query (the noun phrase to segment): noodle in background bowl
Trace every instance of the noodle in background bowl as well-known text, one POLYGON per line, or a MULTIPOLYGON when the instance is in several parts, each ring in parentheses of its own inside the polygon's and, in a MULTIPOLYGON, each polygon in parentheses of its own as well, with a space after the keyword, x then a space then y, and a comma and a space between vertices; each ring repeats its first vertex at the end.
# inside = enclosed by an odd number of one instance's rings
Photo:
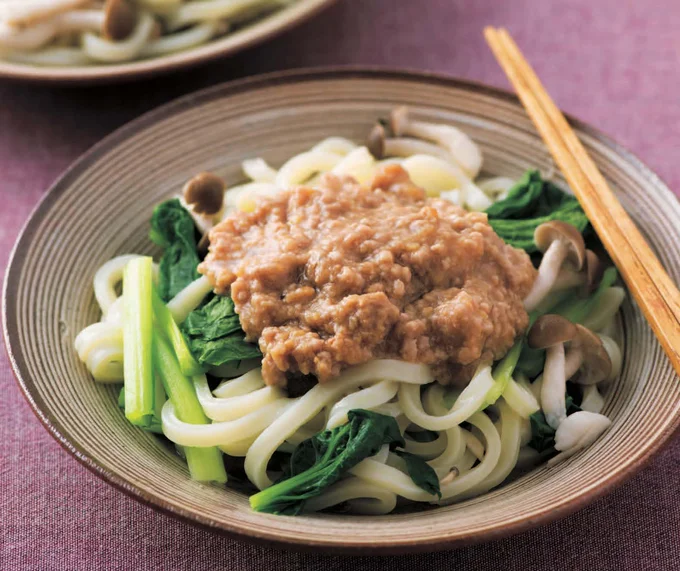
POLYGON ((296 0, 295 2, 276 11, 258 18, 233 32, 209 41, 204 44, 168 55, 116 64, 85 65, 68 67, 43 67, 10 62, 0 58, 0 77, 42 83, 70 85, 80 85, 123 81, 156 75, 194 66, 231 55, 258 44, 301 23, 335 2, 337 0, 296 0))
MULTIPOLYGON (((201 170, 217 172, 231 185, 241 181, 240 162, 257 155, 276 165, 327 136, 336 135, 362 141, 375 119, 404 103, 426 120, 456 124, 481 144, 487 173, 517 177, 530 166, 546 172, 553 168, 549 155, 515 97, 495 89, 443 77, 400 72, 347 69, 284 73, 223 85, 184 98, 140 118, 104 140, 80 160, 53 187, 31 217, 17 243, 7 273, 4 296, 4 330, 10 358, 21 388, 36 414, 60 443, 95 473, 137 499, 178 517, 236 536, 266 543, 335 552, 390 553, 443 549, 517 532, 568 514, 606 492, 637 470, 680 424, 680 383, 638 309, 627 299, 622 311, 626 358, 621 376, 606 392, 604 412, 614 423, 592 446, 554 467, 544 466, 486 494, 451 506, 431 508, 413 507, 383 517, 322 514, 285 517, 251 512, 246 494, 229 484, 226 488, 190 481, 186 464, 161 440, 130 425, 117 407, 117 387, 95 384, 72 347, 75 334, 99 316, 92 289, 92 275, 103 262, 121 253, 156 253, 147 237, 149 216, 154 204, 179 191, 186 180, 201 170)), ((589 127, 573 124, 602 171, 675 280, 680 280, 680 205, 667 187, 632 155, 589 127)))

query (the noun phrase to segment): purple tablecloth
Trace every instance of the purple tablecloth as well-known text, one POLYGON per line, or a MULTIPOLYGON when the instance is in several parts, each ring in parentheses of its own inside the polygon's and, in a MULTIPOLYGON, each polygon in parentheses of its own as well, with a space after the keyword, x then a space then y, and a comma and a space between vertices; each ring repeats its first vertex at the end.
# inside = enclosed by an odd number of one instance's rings
MULTIPOLYGON (((680 182, 680 2, 670 0, 343 0, 320 16, 277 39, 223 63, 155 80, 128 85, 81 89, 61 89, 0 84, 0 266, 3 272, 12 244, 23 222, 50 184, 77 157, 106 134, 141 113, 188 91, 241 76, 284 68, 337 64, 370 64, 438 71, 506 87, 506 81, 481 37, 484 24, 508 26, 561 107, 601 129, 635 152, 678 192, 680 182)), ((508 539, 447 553, 381 559, 331 557, 280 552, 239 543, 158 514, 103 483, 60 448, 36 420, 18 392, 4 353, 0 358, 0 570, 247 569, 257 570, 284 569, 364 570, 473 569, 532 570, 553 569, 680 569, 680 442, 677 436, 643 471, 613 493, 567 519, 508 539)))

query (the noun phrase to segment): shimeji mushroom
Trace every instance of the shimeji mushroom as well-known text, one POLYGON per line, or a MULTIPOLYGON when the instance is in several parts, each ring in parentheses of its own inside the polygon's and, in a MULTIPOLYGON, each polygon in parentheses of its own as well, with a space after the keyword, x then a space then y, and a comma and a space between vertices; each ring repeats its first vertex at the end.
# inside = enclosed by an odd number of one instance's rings
POLYGON ((560 270, 550 291, 559 291, 576 287, 581 287, 585 294, 592 292, 599 283, 603 274, 604 266, 597 255, 591 250, 585 249, 585 262, 583 268, 579 271, 568 265, 563 265, 560 270))
POLYGON ((408 107, 402 106, 392 111, 390 118, 390 127, 395 137, 414 137, 431 141, 446 149, 453 159, 461 168, 469 178, 474 179, 481 169, 482 161, 482 156, 479 149, 469 136, 459 129, 450 125, 436 124, 411 119, 408 107))
POLYGON ((130 3, 125 0, 106 0, 104 8, 105 19, 102 29, 102 34, 104 38, 114 41, 119 41, 128 37, 133 31, 137 22, 137 13, 134 7, 130 3))
POLYGON ((448 161, 455 161, 448 151, 434 144, 414 138, 405 137, 387 138, 385 129, 382 124, 377 123, 370 132, 366 142, 366 146, 371 154, 378 160, 388 157, 407 157, 418 154, 423 154, 435 156, 448 161))
POLYGON ((586 411, 578 411, 568 416, 558 427, 555 434, 555 447, 560 453, 548 462, 549 466, 571 456, 580 450, 590 445, 611 425, 611 421, 605 416, 598 413, 586 411))
POLYGON ((213 215, 218 213, 222 208, 226 185, 222 178, 210 172, 201 172, 188 181, 183 188, 183 195, 187 204, 191 205, 194 211, 199 214, 208 215, 213 215))
POLYGON ((586 255, 583 238, 577 229, 573 225, 560 221, 550 221, 542 224, 537 227, 534 234, 534 241, 538 249, 544 253, 538 270, 538 274, 531 290, 523 302, 527 311, 533 311, 553 287, 558 277, 560 270, 565 262, 570 263, 575 271, 580 271, 583 267, 586 255))
POLYGON ((599 336, 581 325, 575 325, 576 333, 569 345, 565 361, 565 379, 571 379, 578 384, 587 385, 594 385, 610 377, 612 370, 612 361, 599 336))
POLYGON ((218 219, 223 208, 226 185, 222 178, 210 172, 201 172, 188 181, 184 186, 182 200, 194 220, 197 227, 201 232, 202 236, 198 244, 198 249, 202 252, 207 251, 209 240, 208 236, 209 232, 218 219))
POLYGON ((576 326, 567 319, 557 315, 548 314, 540 317, 534 324, 528 334, 528 343, 530 347, 537 349, 546 349, 546 356, 543 374, 540 396, 541 405, 548 424, 556 429, 566 417, 566 405, 565 401, 566 385, 566 371, 565 344, 577 336, 576 326))

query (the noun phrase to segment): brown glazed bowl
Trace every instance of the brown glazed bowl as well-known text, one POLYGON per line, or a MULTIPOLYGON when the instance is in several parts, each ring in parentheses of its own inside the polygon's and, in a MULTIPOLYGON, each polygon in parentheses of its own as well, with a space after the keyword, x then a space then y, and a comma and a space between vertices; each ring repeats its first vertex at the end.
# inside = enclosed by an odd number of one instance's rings
POLYGON ((61 85, 82 85, 118 82, 153 76, 198 65, 231 55, 263 42, 307 20, 337 0, 297 0, 296 2, 261 18, 223 37, 217 38, 205 44, 176 53, 160 57, 128 62, 119 64, 59 67, 32 66, 0 60, 0 78, 5 78, 38 83, 61 85))
MULTIPOLYGON (((487 494, 454 505, 377 517, 320 514, 288 518, 251 512, 246 495, 235 489, 191 482, 186 466, 161 440, 130 425, 117 408, 117 387, 95 384, 77 356, 72 344, 78 330, 100 318, 91 287, 94 272, 104 262, 117 254, 153 252, 147 234, 152 205, 178 192, 189 177, 202 170, 217 172, 233 184, 240 180, 240 161, 247 157, 263 156, 275 166, 330 134, 362 141, 375 120, 404 103, 426 119, 457 124, 482 145, 486 172, 517 177, 529 167, 551 170, 550 156, 514 95, 496 89, 440 76, 378 70, 341 69, 305 71, 266 76, 218 86, 183 98, 146 115, 115 132, 86 154, 59 180, 36 209, 17 242, 7 274, 4 295, 4 332, 11 361, 24 395, 39 418, 58 441, 93 472, 140 501, 193 523, 264 544, 348 553, 398 553, 444 549, 515 533, 569 514, 607 492, 639 469, 680 424, 680 382, 637 307, 628 300, 622 310, 626 357, 623 373, 607 392, 605 410, 614 425, 594 445, 555 467, 543 466, 487 494)), ((680 205, 666 186, 633 155, 593 129, 573 120, 575 130, 675 281, 680 280, 680 205)))

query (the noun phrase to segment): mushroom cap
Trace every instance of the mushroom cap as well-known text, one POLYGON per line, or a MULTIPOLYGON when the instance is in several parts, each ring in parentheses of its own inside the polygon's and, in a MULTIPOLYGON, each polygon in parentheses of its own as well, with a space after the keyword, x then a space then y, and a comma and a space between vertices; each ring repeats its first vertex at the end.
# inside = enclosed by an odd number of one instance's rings
POLYGON ((409 109, 405 106, 401 106, 392 110, 390 117, 390 128, 394 136, 398 137, 402 135, 409 121, 409 109))
POLYGON ((370 132, 366 142, 366 146, 370 153, 377 159, 382 159, 384 156, 384 150, 386 134, 384 126, 380 123, 376 123, 370 132))
POLYGON ((105 18, 102 31, 102 35, 107 39, 117 41, 127 38, 133 31, 137 22, 137 13, 134 7, 126 0, 106 0, 104 8, 105 18))
POLYGON ((528 343, 530 347, 537 349, 544 349, 556 345, 570 341, 577 336, 577 330, 575 325, 567 319, 559 315, 553 314, 547 314, 538 318, 531 328, 528 334, 528 343))
POLYGON ((552 220, 539 225, 534 232, 534 241, 537 247, 541 252, 545 252, 555 240, 560 240, 565 241, 569 246, 567 258, 579 271, 582 268, 585 261, 585 244, 582 236, 576 227, 568 223, 557 220, 552 220))
POLYGON ((222 178, 210 172, 201 172, 188 181, 183 188, 183 195, 186 202, 191 205, 196 213, 210 215, 218 213, 223 206, 224 193, 226 186, 222 178))
POLYGON ((581 374, 576 381, 580 384, 584 384, 588 385, 595 384, 607 378, 611 374, 612 366, 612 361, 601 340, 597 335, 587 328, 581 325, 575 325, 577 334, 571 345, 577 344, 582 353, 582 363, 579 369, 581 374))
POLYGON ((600 260, 596 253, 589 249, 585 250, 585 259, 586 281, 585 287, 586 289, 586 293, 593 291, 600 281, 604 272, 604 265, 600 260))

